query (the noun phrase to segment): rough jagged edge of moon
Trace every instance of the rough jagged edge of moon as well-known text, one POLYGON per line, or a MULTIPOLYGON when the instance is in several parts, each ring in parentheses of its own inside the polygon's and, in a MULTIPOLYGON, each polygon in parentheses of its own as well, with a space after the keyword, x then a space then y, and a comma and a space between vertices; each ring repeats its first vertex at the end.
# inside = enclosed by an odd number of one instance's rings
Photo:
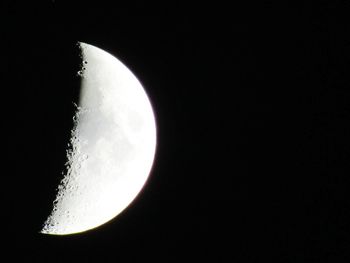
MULTIPOLYGON (((79 138, 79 131, 78 127, 79 121, 81 115, 90 111, 89 109, 83 108, 79 106, 73 102, 75 109, 75 114, 73 117, 73 127, 71 131, 71 135, 66 152, 67 161, 65 165, 64 171, 62 171, 63 179, 61 180, 57 189, 56 197, 53 202, 53 209, 50 215, 44 223, 42 228, 41 233, 52 233, 53 228, 57 225, 54 214, 60 213, 65 214, 66 217, 69 217, 69 211, 60 211, 59 203, 67 194, 73 195, 77 189, 74 189, 77 187, 74 181, 79 174, 81 166, 84 161, 88 159, 87 155, 81 153, 81 144, 87 142, 81 142, 79 138)), ((80 70, 77 72, 77 76, 84 79, 85 64, 87 64, 87 61, 83 60, 82 52, 82 48, 79 41, 76 45, 79 47, 80 53, 79 57, 81 58, 80 70)))

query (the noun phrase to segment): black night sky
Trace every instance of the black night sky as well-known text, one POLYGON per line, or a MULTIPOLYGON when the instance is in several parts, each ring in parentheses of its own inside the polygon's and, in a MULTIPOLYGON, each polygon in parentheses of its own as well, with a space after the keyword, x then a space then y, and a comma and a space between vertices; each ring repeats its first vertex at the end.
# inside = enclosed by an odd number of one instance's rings
POLYGON ((111 1, 108 5, 99 1, 65 3, 58 0, 37 2, 1 1, 0 27, 2 50, 1 54, 2 142, 1 201, 2 205, 1 254, 12 262, 97 262, 299 262, 350 262, 350 200, 347 194, 350 188, 350 5, 345 1, 309 1, 301 5, 285 1, 266 1, 248 2, 244 5, 221 5, 217 2, 194 5, 175 3, 158 4, 111 1), (74 106, 79 94, 79 80, 76 75, 79 64, 77 41, 92 44, 116 56, 131 69, 143 84, 152 102, 156 115, 158 131, 158 144, 155 163, 146 186, 133 204, 115 219, 95 230, 72 236, 52 236, 37 234, 49 213, 66 159, 65 152, 73 122, 74 106))

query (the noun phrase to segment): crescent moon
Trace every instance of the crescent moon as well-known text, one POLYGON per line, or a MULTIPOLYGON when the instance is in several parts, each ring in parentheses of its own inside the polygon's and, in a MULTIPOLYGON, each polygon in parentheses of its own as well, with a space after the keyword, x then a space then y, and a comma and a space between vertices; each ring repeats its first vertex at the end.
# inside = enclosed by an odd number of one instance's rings
POLYGON ((67 155, 66 170, 63 179, 58 187, 57 195, 53 205, 53 209, 44 224, 41 233, 48 234, 62 235, 78 233, 95 228, 111 220, 123 211, 135 198, 143 187, 148 177, 153 164, 156 146, 156 122, 150 101, 140 82, 124 64, 112 55, 90 44, 79 42, 83 62, 82 69, 77 73, 82 77, 79 103, 74 118, 74 125, 67 155))

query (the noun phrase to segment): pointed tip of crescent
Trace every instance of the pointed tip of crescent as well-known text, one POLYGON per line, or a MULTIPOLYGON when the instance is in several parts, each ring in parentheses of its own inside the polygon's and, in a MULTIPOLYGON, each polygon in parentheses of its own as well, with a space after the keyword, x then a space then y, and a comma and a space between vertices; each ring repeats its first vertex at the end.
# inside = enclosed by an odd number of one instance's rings
POLYGON ((76 45, 80 48, 85 48, 83 47, 92 46, 84 42, 78 41, 77 41, 76 45))

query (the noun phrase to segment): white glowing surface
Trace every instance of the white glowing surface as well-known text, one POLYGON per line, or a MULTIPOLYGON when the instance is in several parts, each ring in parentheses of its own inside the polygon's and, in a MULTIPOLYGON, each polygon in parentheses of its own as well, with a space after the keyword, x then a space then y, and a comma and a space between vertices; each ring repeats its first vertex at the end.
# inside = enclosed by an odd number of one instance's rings
POLYGON ((63 235, 76 233, 88 230, 103 224, 116 216, 130 204, 140 191, 147 180, 154 158, 156 142, 156 129, 154 116, 150 102, 141 84, 126 66, 107 52, 86 43, 80 43, 84 64, 81 72, 82 82, 80 100, 75 118, 76 125, 72 132, 71 146, 72 150, 68 152, 67 171, 61 184, 55 201, 53 210, 44 225, 42 233, 63 235))

